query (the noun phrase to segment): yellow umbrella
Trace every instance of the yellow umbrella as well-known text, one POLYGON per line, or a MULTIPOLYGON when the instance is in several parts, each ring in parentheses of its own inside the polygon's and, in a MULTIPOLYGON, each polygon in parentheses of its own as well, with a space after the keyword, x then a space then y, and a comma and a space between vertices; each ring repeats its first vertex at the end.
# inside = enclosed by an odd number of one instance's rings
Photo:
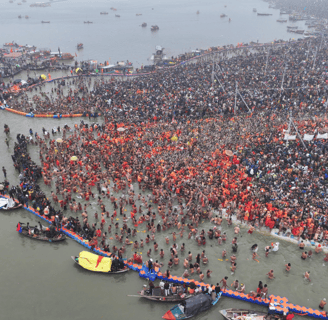
POLYGON ((57 141, 55 142, 61 143, 64 141, 60 138, 59 138, 55 140, 57 141))
POLYGON ((173 136, 171 139, 171 141, 177 141, 178 140, 177 136, 173 136))
POLYGON ((48 79, 47 78, 46 75, 42 74, 40 77, 44 80, 48 79))
POLYGON ((78 68, 74 71, 77 73, 80 71, 82 71, 82 69, 80 68, 78 68))
POLYGON ((77 156, 72 156, 70 160, 73 161, 74 161, 78 160, 77 156))

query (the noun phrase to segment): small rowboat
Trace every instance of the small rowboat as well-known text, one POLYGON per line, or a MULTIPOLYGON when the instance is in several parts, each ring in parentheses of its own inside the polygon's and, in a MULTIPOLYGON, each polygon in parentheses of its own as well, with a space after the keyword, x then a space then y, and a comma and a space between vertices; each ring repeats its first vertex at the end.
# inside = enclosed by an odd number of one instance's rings
POLYGON ((17 209, 23 206, 22 205, 22 204, 17 201, 10 198, 0 198, 0 209, 3 210, 7 210, 5 211, 17 209))
POLYGON ((227 309, 221 310, 219 311, 223 317, 227 320, 246 320, 244 319, 251 320, 265 320, 282 319, 282 316, 277 314, 273 315, 268 315, 267 313, 261 312, 255 310, 239 309, 229 308, 231 309, 227 309))
POLYGON ((101 273, 114 274, 124 273, 130 270, 127 266, 123 265, 123 268, 119 269, 116 266, 120 267, 120 263, 116 260, 111 259, 113 258, 100 256, 86 251, 79 252, 79 256, 71 256, 72 260, 77 264, 83 268, 89 271, 101 273))
POLYGON ((59 233, 53 237, 52 238, 48 237, 45 233, 41 232, 38 234, 30 233, 28 229, 26 227, 22 227, 20 231, 18 229, 17 231, 24 236, 25 236, 32 239, 37 240, 49 242, 58 242, 66 240, 66 235, 59 233))
MULTIPOLYGON (((162 287, 156 287, 152 289, 152 294, 149 293, 149 290, 143 290, 139 292, 138 293, 139 296, 146 299, 154 301, 163 302, 180 302, 185 300, 195 295, 192 295, 183 293, 179 293, 171 295, 165 296, 164 292, 165 291, 160 288, 162 287)), ((182 287, 177 287, 177 292, 179 292, 179 288, 181 288, 182 287)))

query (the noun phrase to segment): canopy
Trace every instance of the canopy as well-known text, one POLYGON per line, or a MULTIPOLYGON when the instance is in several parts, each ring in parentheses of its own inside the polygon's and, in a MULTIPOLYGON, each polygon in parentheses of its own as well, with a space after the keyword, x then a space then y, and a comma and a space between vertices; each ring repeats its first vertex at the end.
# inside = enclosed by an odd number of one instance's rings
POLYGON ((77 74, 80 70, 82 73, 82 69, 80 68, 77 68, 75 71, 77 74))
POLYGON ((307 141, 311 141, 314 137, 314 135, 304 134, 304 135, 303 139, 307 141))
POLYGON ((77 156, 73 156, 69 159, 72 161, 74 161, 78 160, 77 156))
POLYGON ((185 315, 187 318, 195 315, 199 313, 207 310, 211 308, 212 304, 212 299, 210 295, 206 294, 199 294, 188 299, 183 302, 184 306, 185 306, 184 311, 185 315))
POLYGON ((317 136, 317 139, 328 139, 328 134, 326 133, 322 134, 318 134, 317 136))
POLYGON ((14 207, 17 204, 10 198, 0 198, 0 210, 1 208, 7 210, 14 207))
POLYGON ((79 264, 84 268, 91 271, 98 272, 103 272, 105 273, 111 271, 111 268, 112 262, 111 258, 99 256, 95 254, 85 251, 83 251, 79 253, 79 264))
POLYGON ((285 140, 296 140, 296 135, 291 135, 286 133, 284 139, 285 140))

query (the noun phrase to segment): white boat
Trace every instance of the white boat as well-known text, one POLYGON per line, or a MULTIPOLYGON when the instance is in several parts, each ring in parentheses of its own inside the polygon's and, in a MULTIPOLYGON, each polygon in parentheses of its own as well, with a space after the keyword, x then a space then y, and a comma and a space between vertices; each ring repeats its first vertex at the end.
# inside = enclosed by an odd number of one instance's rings
POLYGON ((265 320, 282 319, 282 316, 276 315, 269 315, 266 313, 254 310, 241 309, 237 309, 232 308, 228 309, 220 310, 221 315, 227 320, 265 320))
POLYGON ((13 199, 9 198, 0 198, 0 209, 5 210, 12 210, 21 207, 22 205, 14 201, 13 199))

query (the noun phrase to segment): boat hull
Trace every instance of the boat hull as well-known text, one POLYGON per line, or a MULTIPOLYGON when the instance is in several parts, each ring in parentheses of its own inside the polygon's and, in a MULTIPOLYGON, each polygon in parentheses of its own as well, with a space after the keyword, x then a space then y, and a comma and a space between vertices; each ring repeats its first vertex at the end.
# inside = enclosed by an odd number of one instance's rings
POLYGON ((97 271, 93 271, 86 269, 82 266, 79 263, 79 262, 75 259, 79 257, 71 256, 72 260, 83 269, 88 271, 97 273, 112 274, 117 274, 124 273, 130 270, 129 269, 129 268, 125 266, 124 269, 116 271, 105 272, 97 271))
POLYGON ((49 238, 44 235, 32 235, 28 233, 28 231, 23 229, 20 233, 22 235, 32 239, 41 241, 50 242, 60 242, 66 240, 66 236, 63 234, 59 234, 57 237, 53 238, 49 238))

